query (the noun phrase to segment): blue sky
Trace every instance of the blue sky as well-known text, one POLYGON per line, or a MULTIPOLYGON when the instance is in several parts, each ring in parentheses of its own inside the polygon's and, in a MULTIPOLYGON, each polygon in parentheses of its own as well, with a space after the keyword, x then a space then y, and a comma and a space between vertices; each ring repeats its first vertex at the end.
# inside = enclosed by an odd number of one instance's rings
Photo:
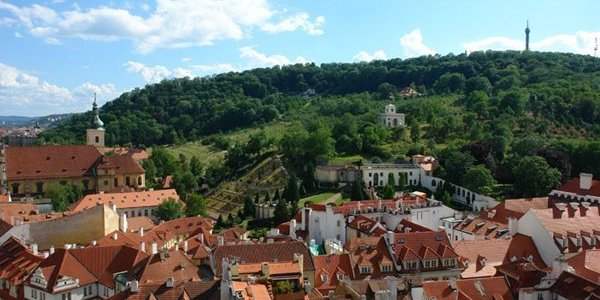
POLYGON ((436 53, 444 54, 489 49, 523 49, 524 29, 526 19, 530 20, 532 50, 593 54, 594 38, 600 38, 599 1, 586 0, 558 1, 511 1, 383 1, 324 0, 320 1, 229 0, 188 0, 74 1, 63 0, 17 1, 0 0, 0 114, 33 116, 89 110, 92 95, 96 91, 100 104, 113 99, 122 92, 167 78, 186 76, 201 76, 228 71, 301 62, 349 62, 400 57, 405 58, 436 53))

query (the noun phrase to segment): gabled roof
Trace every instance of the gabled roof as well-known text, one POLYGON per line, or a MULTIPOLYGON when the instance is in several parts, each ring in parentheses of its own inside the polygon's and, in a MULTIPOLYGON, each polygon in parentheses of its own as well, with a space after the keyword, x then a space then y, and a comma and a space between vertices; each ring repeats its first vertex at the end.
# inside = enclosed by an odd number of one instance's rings
POLYGON ((14 285, 18 285, 22 284, 33 270, 38 267, 43 258, 35 255, 15 237, 11 237, 0 246, 0 279, 5 280, 14 285))
POLYGON ((90 174, 92 169, 95 165, 102 155, 94 146, 82 145, 76 145, 62 146, 52 145, 50 146, 12 147, 7 147, 5 152, 6 160, 6 172, 9 181, 56 178, 84 177, 90 174))
POLYGON ((387 248, 385 241, 383 237, 364 237, 362 238, 354 238, 347 242, 345 246, 346 250, 350 253, 351 261, 353 265, 354 272, 358 278, 363 278, 370 275, 373 278, 379 278, 386 275, 382 272, 381 265, 385 263, 393 264, 393 260, 387 248), (367 266, 371 268, 371 274, 359 274, 360 266, 367 266))
POLYGON ((459 257, 453 249, 447 236, 444 232, 424 231, 426 232, 394 233, 394 242, 392 246, 392 251, 393 251, 398 263, 400 263, 405 260, 444 258, 453 258, 458 259, 459 257))
POLYGON ((489 240, 464 240, 453 242, 452 244, 455 251, 461 258, 467 267, 461 274, 462 278, 485 277, 495 276, 496 270, 495 266, 501 265, 508 251, 511 241, 507 239, 493 239, 489 240))
POLYGON ((238 281, 232 282, 232 287, 233 291, 239 293, 243 300, 271 300, 272 298, 266 285, 262 284, 257 284, 238 281))
POLYGON ((55 253, 51 255, 40 263, 39 268, 46 279, 48 283, 46 290, 51 291, 59 279, 66 276, 78 279, 80 285, 91 284, 89 283, 100 282, 106 286, 113 287, 113 274, 131 269, 147 255, 133 248, 125 246, 110 246, 108 247, 80 248, 81 249, 56 249, 55 253))
POLYGON ((350 255, 346 253, 345 254, 316 256, 313 257, 315 265, 315 288, 319 289, 323 294, 327 294, 328 291, 335 289, 339 282, 338 276, 344 276, 341 278, 355 279, 354 271, 352 267, 350 255), (322 280, 326 278, 326 281, 322 280))
POLYGON ((213 280, 211 281, 194 281, 179 283, 176 282, 174 288, 168 288, 164 285, 159 284, 145 285, 140 285, 138 292, 131 292, 129 289, 110 298, 110 300, 148 300, 152 299, 159 300, 219 300, 220 296, 219 289, 219 281, 213 280))
POLYGON ((217 246, 214 252, 215 266, 216 264, 215 274, 221 277, 222 267, 221 267, 223 258, 238 258, 239 263, 256 263, 280 261, 293 261, 294 252, 303 255, 304 266, 303 267, 304 271, 314 271, 315 269, 312 258, 307 247, 303 242, 297 241, 289 241, 285 242, 262 243, 252 244, 247 244, 229 245, 217 246))
POLYGON ((90 194, 83 197, 83 198, 71 205, 71 211, 76 212, 91 208, 100 205, 115 205, 120 209, 146 207, 156 207, 168 199, 173 199, 178 201, 179 197, 175 189, 169 189, 167 190, 158 190, 138 192, 105 193, 95 194, 90 194))
POLYGON ((111 155, 109 156, 103 156, 97 166, 98 169, 112 170, 118 175, 131 175, 140 174, 144 173, 144 169, 140 165, 132 156, 128 155, 111 155))
POLYGON ((423 291, 424 295, 427 299, 446 300, 466 299, 497 300, 512 300, 513 298, 510 290, 506 282, 503 277, 489 277, 491 278, 468 279, 460 279, 456 280, 456 286, 452 287, 449 281, 429 281, 423 282, 423 291))
POLYGON ((174 250, 172 251, 166 251, 146 257, 136 268, 132 270, 132 277, 138 280, 140 285, 162 285, 170 278, 174 279, 176 283, 179 283, 191 281, 200 281, 199 270, 189 258, 181 251, 174 250))
MULTIPOLYGON (((487 217, 479 216, 470 216, 464 219, 461 223, 456 224, 454 229, 477 236, 490 239, 497 238, 501 238, 505 236, 508 232, 508 228, 507 224, 502 223, 488 219, 487 217)), ((482 214, 486 214, 485 210, 482 214)))

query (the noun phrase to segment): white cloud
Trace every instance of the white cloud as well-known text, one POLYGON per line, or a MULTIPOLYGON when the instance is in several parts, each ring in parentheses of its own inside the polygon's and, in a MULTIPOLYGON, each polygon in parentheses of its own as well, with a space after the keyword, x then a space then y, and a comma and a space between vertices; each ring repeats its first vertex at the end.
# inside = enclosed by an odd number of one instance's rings
POLYGON ((23 38, 22 34, 18 32, 15 32, 14 35, 16 38, 23 38))
POLYGON ((213 64, 195 65, 191 66, 192 69, 202 74, 215 74, 220 73, 233 72, 238 71, 238 68, 237 68, 231 64, 223 63, 225 64, 213 64))
POLYGON ((315 17, 314 21, 310 21, 310 16, 306 13, 299 13, 275 23, 266 23, 261 27, 264 31, 272 33, 295 31, 301 29, 311 35, 321 35, 325 32, 322 28, 325 22, 325 18, 322 16, 315 17))
POLYGON ((160 81, 166 78, 169 78, 173 76, 173 72, 166 67, 161 65, 150 66, 137 62, 133 61, 129 61, 124 65, 127 67, 127 71, 140 74, 146 83, 155 83, 160 81))
POLYGON ((287 57, 283 55, 278 54, 270 55, 265 54, 258 51, 252 47, 247 46, 240 48, 240 57, 246 59, 249 67, 268 67, 278 65, 286 65, 296 63, 301 63, 303 64, 308 62, 307 58, 301 57, 297 57, 293 62, 287 57))
POLYGON ((358 53, 353 57, 354 61, 365 62, 369 62, 373 60, 383 60, 387 59, 387 56, 384 50, 377 50, 371 54, 366 51, 361 51, 358 53))
MULTIPOLYGON (((595 38, 600 36, 600 32, 593 32, 579 31, 572 34, 559 34, 550 36, 538 41, 532 41, 530 46, 531 50, 538 51, 551 51, 570 52, 580 54, 593 54, 593 50, 595 46, 595 38)), ((469 52, 492 49, 495 50, 521 50, 525 48, 525 44, 524 39, 517 39, 499 36, 497 37, 490 37, 475 41, 466 43, 462 46, 469 52)))
POLYGON ((188 57, 184 57, 180 59, 182 60, 181 61, 185 63, 193 61, 192 60, 192 58, 188 57))
POLYGON ((176 48, 211 45, 216 41, 230 39, 238 40, 247 36, 253 28, 274 33, 301 30, 311 35, 323 34, 324 17, 320 16, 313 19, 304 11, 290 16, 272 9, 267 0, 157 0, 155 9, 146 17, 136 15, 125 9, 101 6, 85 10, 76 7, 71 10, 58 13, 52 9, 41 5, 21 6, 0 2, 0 10, 9 11, 34 36, 55 43, 65 38, 73 38, 103 41, 132 40, 140 52, 145 53, 160 48, 176 48))
POLYGON ((491 49, 502 50, 513 50, 520 49, 524 48, 524 42, 506 37, 496 36, 492 37, 489 37, 476 41, 466 43, 463 45, 465 49, 468 52, 491 49))
POLYGON ((97 92, 100 102, 104 102, 116 96, 116 90, 113 84, 109 84, 95 85, 91 83, 87 82, 72 90, 48 82, 28 73, 11 66, 0 63, 0 107, 2 107, 2 114, 34 116, 52 113, 75 112, 87 110, 90 104, 93 96, 93 92, 97 92))
POLYGON ((431 55, 436 53, 435 49, 430 48, 424 44, 422 35, 420 29, 416 29, 401 37, 400 42, 403 48, 405 58, 406 57, 415 57, 425 55, 431 55))

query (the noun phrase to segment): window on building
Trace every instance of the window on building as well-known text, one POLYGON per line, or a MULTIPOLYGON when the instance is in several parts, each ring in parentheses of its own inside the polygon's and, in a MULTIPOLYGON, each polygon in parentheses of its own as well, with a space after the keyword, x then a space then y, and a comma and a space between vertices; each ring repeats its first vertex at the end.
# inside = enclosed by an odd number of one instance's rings
POLYGON ((82 184, 85 191, 89 190, 89 180, 85 179, 86 180, 82 180, 82 184))
POLYGON ((142 211, 140 211, 142 210, 138 211, 138 217, 142 216, 142 211))
POLYGON ((95 136, 95 143, 100 143, 100 140, 99 136, 95 136))
POLYGON ((337 220, 337 227, 340 227, 341 225, 341 221, 339 220, 337 220))
POLYGON ((118 178, 114 178, 114 185, 116 188, 119 184, 118 183, 118 178))
POLYGON ((10 186, 12 186, 12 190, 13 194, 18 194, 19 192, 19 188, 20 184, 16 183, 14 183, 10 186))
POLYGON ((108 186, 109 185, 109 181, 108 180, 104 180, 104 186, 108 186))
POLYGON ((67 185, 67 181, 60 181, 60 184, 63 185, 67 185))
POLYGON ((45 292, 41 291, 40 292, 40 300, 44 300, 46 299, 46 295, 45 292))
POLYGON ((148 209, 145 209, 144 212, 144 216, 146 216, 147 218, 148 214, 148 209))
POLYGON ((126 186, 130 186, 131 184, 129 175, 128 177, 127 175, 125 179, 126 183, 126 186))
POLYGON ((91 285, 89 286, 88 287, 88 295, 92 295, 92 285, 91 285))
POLYGON ((372 177, 372 173, 368 173, 368 176, 371 177, 372 177))
POLYGON ((430 262, 431 261, 427 260, 424 262, 425 268, 430 268, 430 262))
POLYGON ((84 297, 86 297, 90 294, 88 294, 88 290, 87 287, 84 287, 83 292, 84 290, 84 297))
POLYGON ((138 186, 141 186, 142 184, 142 178, 140 175, 138 178, 138 186))
POLYGON ((360 273, 362 274, 366 274, 371 273, 371 269, 370 266, 361 266, 360 269, 360 273))
POLYGON ((43 193, 43 187, 44 183, 42 182, 37 182, 36 185, 36 192, 39 193, 43 193))
POLYGON ((33 299, 37 299, 37 290, 35 289, 31 289, 31 296, 33 299))

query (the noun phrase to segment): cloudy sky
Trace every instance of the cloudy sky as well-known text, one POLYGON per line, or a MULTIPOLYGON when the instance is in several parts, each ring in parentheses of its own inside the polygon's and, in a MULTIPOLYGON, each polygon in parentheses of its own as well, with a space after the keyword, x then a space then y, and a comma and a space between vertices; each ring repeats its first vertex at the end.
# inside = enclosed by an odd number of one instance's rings
POLYGON ((122 92, 167 78, 204 75, 267 66, 309 62, 347 62, 400 57, 405 58, 436 53, 444 54, 489 49, 523 49, 525 21, 529 19, 532 32, 532 50, 593 54, 594 39, 600 36, 600 0, 553 1, 549 0, 447 1, 421 0, 409 1, 393 0, 369 1, 347 0, 302 1, 248 0, 186 0, 74 1, 64 0, 14 1, 0 0, 0 115, 17 115, 34 116, 88 110, 94 91, 101 103, 113 99, 122 92))

